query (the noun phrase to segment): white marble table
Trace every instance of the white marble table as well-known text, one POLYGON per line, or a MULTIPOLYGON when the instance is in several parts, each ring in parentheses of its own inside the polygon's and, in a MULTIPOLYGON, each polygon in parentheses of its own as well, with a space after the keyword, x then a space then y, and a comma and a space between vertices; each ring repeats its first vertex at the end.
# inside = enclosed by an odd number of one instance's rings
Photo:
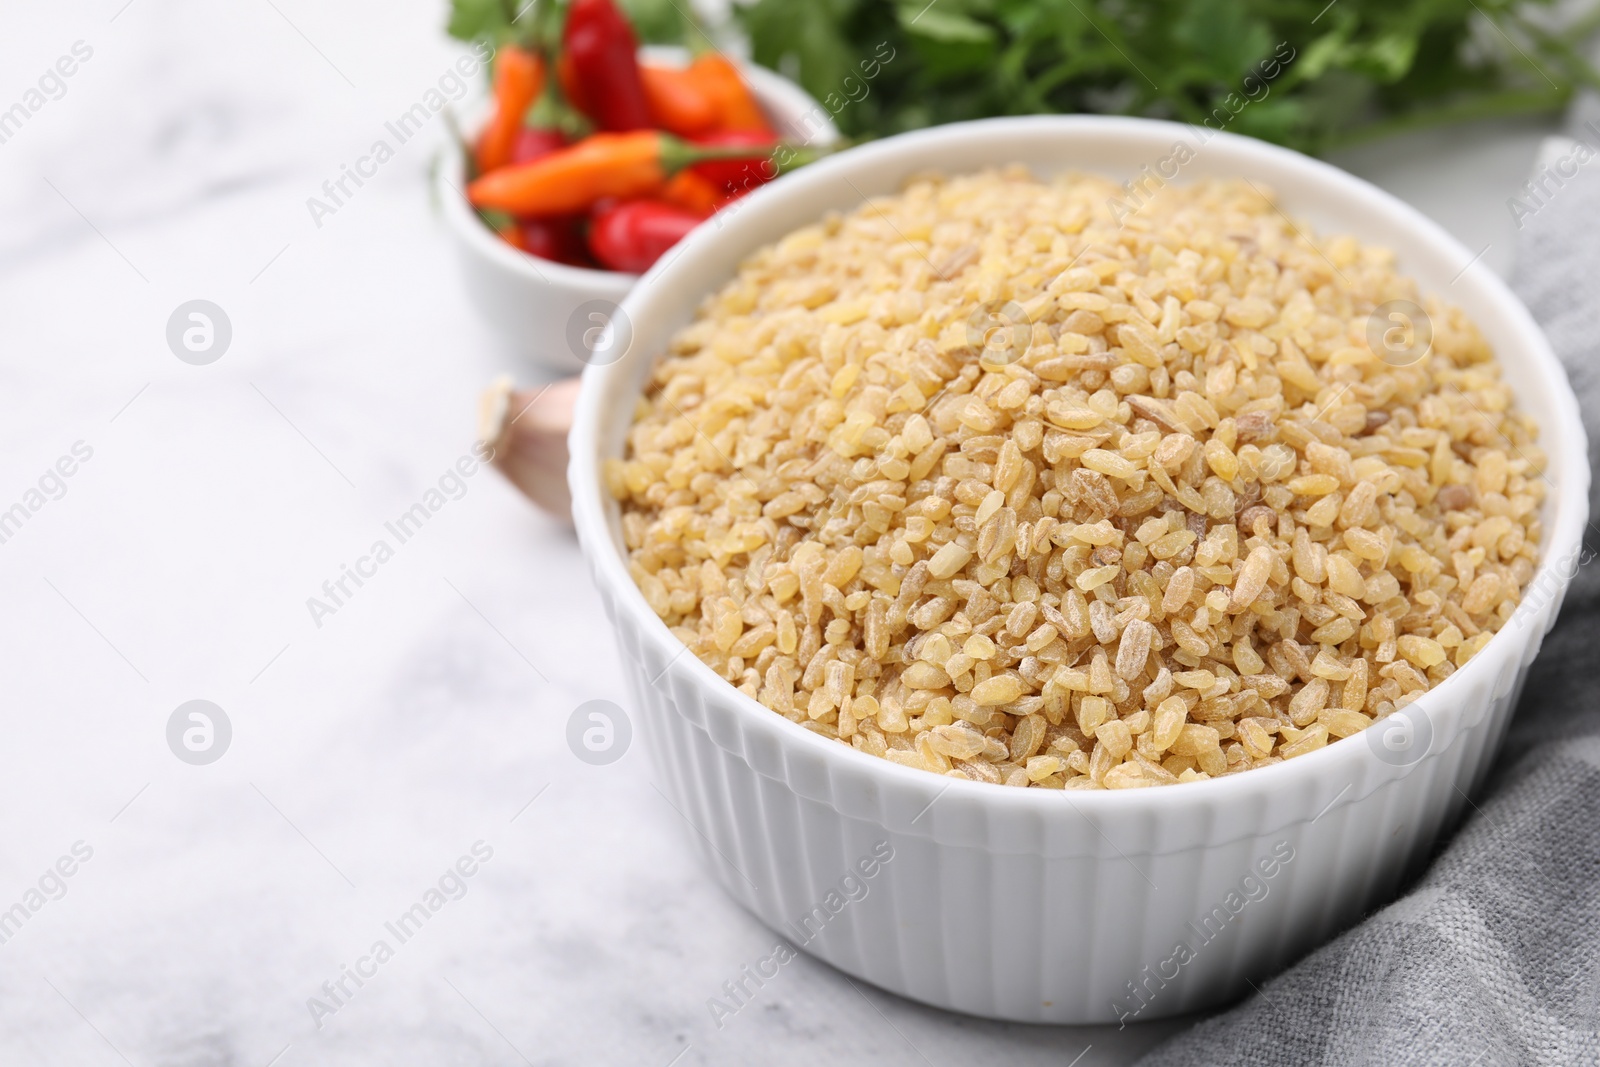
MULTIPOLYGON (((722 895, 689 856, 689 829, 657 793, 642 750, 601 768, 575 760, 563 737, 569 712, 593 697, 626 704, 611 640, 570 534, 531 510, 493 473, 478 471, 403 545, 385 531, 468 451, 475 393, 501 367, 491 339, 469 311, 424 179, 442 128, 427 127, 318 227, 305 206, 447 70, 459 52, 440 35, 441 4, 29 0, 0 14, 0 110, 22 101, 31 113, 0 146, 0 511, 22 504, 0 547, 0 842, 0 1062, 8 1065, 719 1064, 822 1062, 1076 1064, 1125 1062, 1182 1024, 1083 1030, 1000 1025, 941 1014, 853 984, 808 958, 794 963, 719 1031, 705 1002, 774 938, 722 895), (227 352, 207 366, 179 361, 164 336, 173 310, 198 297, 222 307, 233 329, 227 352), (168 717, 193 698, 216 702, 232 726, 231 744, 213 764, 188 765, 167 746, 168 717), (306 606, 382 538, 396 551, 319 619, 306 606), (452 895, 404 943, 387 928, 443 878, 452 895), (26 95, 81 40, 72 75, 26 95)), ((1512 230, 1502 202, 1524 171, 1540 129, 1523 124, 1441 134, 1349 155, 1350 164, 1422 205, 1503 269, 1512 230)))

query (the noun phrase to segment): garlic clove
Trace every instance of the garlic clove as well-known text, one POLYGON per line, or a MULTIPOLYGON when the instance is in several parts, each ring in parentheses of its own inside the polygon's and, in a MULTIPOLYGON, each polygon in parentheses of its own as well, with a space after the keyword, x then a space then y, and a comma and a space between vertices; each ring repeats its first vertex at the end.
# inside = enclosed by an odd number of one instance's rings
POLYGON ((531 390, 516 390, 508 376, 496 380, 479 398, 479 437, 491 446, 494 465, 522 492, 543 510, 570 522, 571 500, 566 478, 568 456, 567 437, 571 425, 581 379, 573 377, 531 390))

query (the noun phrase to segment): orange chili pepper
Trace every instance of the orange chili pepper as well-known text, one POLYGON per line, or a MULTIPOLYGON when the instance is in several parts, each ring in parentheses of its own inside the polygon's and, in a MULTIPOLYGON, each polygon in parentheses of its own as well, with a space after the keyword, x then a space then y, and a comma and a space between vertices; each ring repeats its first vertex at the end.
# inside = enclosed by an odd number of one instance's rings
POLYGON ((671 178, 662 190, 661 200, 706 218, 714 213, 723 201, 723 189, 693 170, 683 170, 671 178))
POLYGON ((494 84, 495 112, 479 139, 475 154, 479 172, 486 172, 505 165, 510 160, 517 133, 521 129, 525 115, 543 87, 544 65, 541 58, 514 45, 509 44, 501 47, 495 58, 494 84))
POLYGON ((700 85, 697 76, 688 69, 641 64, 640 73, 652 121, 658 126, 681 136, 690 137, 707 132, 715 127, 719 118, 718 102, 700 85))
POLYGON ((507 244, 522 251, 527 251, 527 245, 520 227, 513 222, 497 228, 497 236, 507 244))
POLYGON ((718 113, 716 127, 718 131, 740 130, 773 133, 764 113, 746 85, 736 66, 721 53, 706 52, 695 59, 688 68, 694 80, 714 102, 718 113))
POLYGON ((661 131, 641 130, 618 133, 597 133, 574 145, 525 164, 507 166, 484 174, 467 186, 468 199, 476 208, 503 211, 517 216, 566 214, 584 211, 607 197, 623 200, 659 195, 673 174, 696 163, 712 159, 752 158, 750 146, 694 146, 661 131))
POLYGON ((663 135, 656 131, 634 131, 625 133, 596 133, 574 146, 553 153, 531 163, 503 168, 483 175, 468 185, 468 198, 476 207, 502 210, 517 215, 548 215, 584 211, 600 198, 612 197, 627 199, 656 194, 668 179, 661 162, 663 135))

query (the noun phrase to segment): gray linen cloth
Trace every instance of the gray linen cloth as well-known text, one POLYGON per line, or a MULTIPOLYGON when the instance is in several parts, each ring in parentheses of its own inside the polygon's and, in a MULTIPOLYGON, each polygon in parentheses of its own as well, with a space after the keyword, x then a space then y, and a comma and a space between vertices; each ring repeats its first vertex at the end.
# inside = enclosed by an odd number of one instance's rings
MULTIPOLYGON (((1600 562, 1582 565, 1531 673, 1500 757, 1500 764, 1454 836, 1442 843, 1431 867, 1394 902, 1265 984, 1244 1002, 1179 1034, 1141 1060, 1141 1067, 1448 1064, 1457 1067, 1600 1064, 1600 562)), ((1561 186, 1546 180, 1544 202, 1522 220, 1513 286, 1546 331, 1579 394, 1594 466, 1600 446, 1600 157, 1599 153, 1561 186)), ((1600 150, 1600 129, 1574 128, 1571 134, 1600 150)), ((1593 521, 1585 540, 1587 561, 1600 546, 1593 521)), ((1570 146, 1550 145, 1541 162, 1564 156, 1570 146)))

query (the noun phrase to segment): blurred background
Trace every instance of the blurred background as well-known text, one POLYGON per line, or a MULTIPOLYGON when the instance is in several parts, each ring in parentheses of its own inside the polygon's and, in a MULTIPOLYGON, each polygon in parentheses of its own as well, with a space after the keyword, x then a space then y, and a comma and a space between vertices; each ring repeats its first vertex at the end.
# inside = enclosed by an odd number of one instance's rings
MULTIPOLYGON (((615 649, 574 540, 474 457, 475 402, 485 384, 502 373, 533 384, 550 373, 519 362, 472 308, 428 176, 452 136, 435 115, 400 144, 385 127, 442 83, 473 50, 445 31, 452 12, 438 0, 17 0, 0 13, 0 1063, 206 1065, 856 1062, 1124 1063, 1184 1026, 1182 1021, 1115 1029, 1024 1028, 943 1015, 853 983, 803 956, 733 1019, 716 1020, 706 1009, 726 981, 769 953, 775 937, 721 895, 686 847, 695 832, 654 787, 643 750, 625 747, 612 762, 591 766, 569 748, 567 724, 581 704, 605 699, 627 716, 615 649), (386 138, 395 150, 332 211, 323 190, 386 138), (398 539, 389 528, 431 492, 430 518, 398 539), (210 332, 202 343, 184 344, 198 307, 210 332), (424 903, 429 918, 387 927, 424 903)), ((1466 0, 1308 3, 767 0, 701 12, 707 32, 725 48, 799 81, 849 137, 865 138, 963 117, 1038 110, 1123 112, 1201 122, 1221 106, 1234 115, 1229 129, 1321 154, 1420 207, 1496 270, 1506 271, 1517 229, 1508 201, 1528 178, 1540 141, 1590 74, 1568 44, 1587 31, 1586 11, 1466 0), (826 102, 860 59, 885 42, 896 52, 880 78, 836 109, 826 102), (1259 95, 1244 79, 1285 41, 1297 54, 1259 95)), ((685 0, 630 4, 641 37, 683 41, 685 0)), ((495 0, 460 2, 453 28, 491 39, 516 13, 495 0)), ((480 72, 450 106, 466 109, 485 92, 480 72)))

